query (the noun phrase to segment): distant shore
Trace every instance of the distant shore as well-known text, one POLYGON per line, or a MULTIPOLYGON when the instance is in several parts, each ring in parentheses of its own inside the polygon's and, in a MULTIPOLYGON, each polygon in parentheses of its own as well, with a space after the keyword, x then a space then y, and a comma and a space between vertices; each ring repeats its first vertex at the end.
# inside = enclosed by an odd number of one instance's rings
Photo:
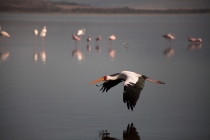
POLYGON ((57 14, 55 13, 62 14, 209 14, 210 12, 210 8, 185 9, 138 9, 127 7, 118 7, 110 8, 98 7, 94 7, 89 5, 73 3, 65 2, 53 2, 37 0, 26 0, 23 2, 21 2, 13 0, 8 0, 6 1, 1 1, 0 4, 0 13, 4 12, 5 13, 50 13, 57 14))

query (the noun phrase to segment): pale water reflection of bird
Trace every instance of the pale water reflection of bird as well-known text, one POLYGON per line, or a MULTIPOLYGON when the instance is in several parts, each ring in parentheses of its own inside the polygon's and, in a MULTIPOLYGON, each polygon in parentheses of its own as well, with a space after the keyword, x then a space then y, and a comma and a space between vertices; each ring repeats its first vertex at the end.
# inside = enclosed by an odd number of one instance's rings
POLYGON ((202 48, 202 44, 196 44, 198 43, 194 44, 196 43, 192 43, 188 45, 188 51, 197 49, 201 49, 202 48))
POLYGON ((87 51, 90 52, 91 50, 91 45, 87 45, 87 51))
POLYGON ((120 73, 118 73, 110 75, 104 76, 89 83, 92 84, 103 81, 105 81, 101 86, 103 87, 99 90, 102 90, 102 92, 106 91, 106 92, 111 88, 124 81, 124 86, 123 99, 124 103, 127 103, 127 108, 133 110, 133 109, 135 106, 140 95, 141 90, 144 88, 145 80, 151 82, 153 82, 157 84, 165 84, 165 83, 160 81, 149 79, 147 76, 139 74, 134 72, 128 71, 123 71, 120 73))
POLYGON ((98 45, 97 44, 95 48, 98 53, 102 52, 101 51, 101 47, 98 45))

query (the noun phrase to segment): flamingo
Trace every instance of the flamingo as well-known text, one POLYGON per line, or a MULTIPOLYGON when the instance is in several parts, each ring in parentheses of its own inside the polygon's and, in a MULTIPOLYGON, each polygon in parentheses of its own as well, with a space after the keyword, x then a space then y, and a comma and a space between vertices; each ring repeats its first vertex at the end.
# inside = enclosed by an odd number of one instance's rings
POLYGON ((45 25, 40 33, 40 37, 42 37, 42 42, 44 46, 44 40, 46 36, 47 30, 45 25))
POLYGON ((188 36, 188 41, 192 42, 190 43, 195 43, 199 44, 202 43, 202 39, 201 38, 197 38, 197 39, 193 37, 188 36))
POLYGON ((34 29, 34 33, 33 31, 34 35, 34 41, 37 45, 37 39, 38 31, 35 27, 34 29))
POLYGON ((196 38, 195 38, 188 36, 188 41, 190 41, 192 43, 196 42, 196 38))
POLYGON ((37 36, 38 35, 38 31, 35 27, 34 29, 34 35, 37 36))
POLYGON ((95 39, 96 41, 97 44, 99 40, 100 41, 102 39, 101 36, 99 36, 95 39))
POLYGON ((169 33, 162 36, 166 39, 166 43, 167 45, 167 41, 168 39, 171 46, 171 40, 174 40, 175 39, 175 35, 173 35, 169 33))
POLYGON ((84 28, 80 29, 79 28, 77 35, 80 36, 85 34, 86 29, 84 28))
POLYGON ((77 45, 77 41, 80 41, 82 39, 78 38, 80 37, 74 34, 72 34, 72 39, 75 40, 75 47, 77 45))
POLYGON ((0 37, 1 35, 4 39, 5 37, 8 44, 7 38, 11 37, 10 36, 6 31, 2 31, 1 29, 1 25, 0 28, 0 37))
POLYGON ((198 43, 202 43, 202 39, 201 38, 197 38, 196 41, 198 43))
POLYGON ((91 40, 90 34, 89 36, 88 34, 87 42, 90 42, 91 40))
POLYGON ((112 41, 116 40, 116 36, 115 35, 111 35, 110 37, 109 35, 109 40, 111 43, 111 47, 112 45, 112 41))
MULTIPOLYGON (((111 45, 108 45, 109 49, 109 54, 111 58, 114 58, 115 56, 115 51, 112 47, 112 43, 113 40, 117 40, 116 39, 115 35, 111 35, 110 37, 109 35, 109 41, 111 44, 111 45)), ((109 44, 109 43, 108 42, 108 44, 109 44)))
POLYGON ((135 106, 140 95, 141 90, 144 88, 145 80, 158 84, 165 84, 165 83, 160 81, 149 79, 147 76, 143 75, 130 71, 123 71, 120 73, 118 73, 110 75, 104 76, 89 83, 92 84, 103 81, 105 81, 101 86, 103 87, 99 90, 102 90, 102 92, 106 91, 106 92, 111 88, 124 81, 124 86, 123 99, 124 103, 127 103, 127 108, 132 110, 133 112, 133 109, 135 106))

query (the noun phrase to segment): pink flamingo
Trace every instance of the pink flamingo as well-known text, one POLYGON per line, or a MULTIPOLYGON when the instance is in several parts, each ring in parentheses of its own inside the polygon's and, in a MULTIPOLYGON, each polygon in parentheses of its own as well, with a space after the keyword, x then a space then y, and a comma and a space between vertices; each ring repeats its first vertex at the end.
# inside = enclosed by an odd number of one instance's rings
POLYGON ((91 40, 91 38, 89 34, 87 39, 88 45, 91 40))
POLYGON ((82 40, 77 36, 74 34, 72 34, 72 39, 75 40, 75 47, 77 45, 77 41, 78 41, 82 40))
POLYGON ((110 37, 109 35, 109 40, 111 44, 111 48, 112 46, 112 41, 115 40, 116 40, 116 36, 115 35, 111 35, 110 37))
POLYGON ((0 27, 0 37, 1 35, 4 39, 5 37, 8 45, 7 37, 8 39, 10 36, 6 31, 2 31, 1 29, 1 25, 0 27))
POLYGON ((95 39, 97 43, 99 41, 102 39, 101 36, 99 36, 95 39))
POLYGON ((197 39, 193 37, 188 36, 188 41, 190 41, 192 43, 198 43, 198 44, 202 43, 202 39, 201 38, 197 38, 197 39))
POLYGON ((113 40, 116 40, 116 36, 115 35, 111 35, 110 37, 109 35, 109 41, 111 44, 111 45, 108 45, 109 49, 109 53, 110 57, 114 58, 115 56, 115 51, 112 47, 112 43, 113 40))
POLYGON ((175 35, 173 35, 169 33, 165 35, 162 36, 166 39, 166 44, 167 46, 167 41, 168 39, 171 47, 171 40, 174 40, 175 39, 175 35))

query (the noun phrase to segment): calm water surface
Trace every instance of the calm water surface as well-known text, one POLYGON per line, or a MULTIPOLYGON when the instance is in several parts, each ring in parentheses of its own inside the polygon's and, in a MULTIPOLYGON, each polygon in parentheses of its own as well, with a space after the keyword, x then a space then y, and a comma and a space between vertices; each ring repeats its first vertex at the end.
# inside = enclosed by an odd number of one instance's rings
POLYGON ((199 139, 206 140, 210 139, 210 96, 209 92, 210 74, 210 42, 209 38, 210 28, 210 15, 144 15, 140 16, 116 15, 50 15, 46 14, 42 15, 38 14, 0 14, 0 24, 3 30, 7 31, 11 36, 6 44, 6 40, 1 38, 0 49, 1 58, 0 65, 0 138, 12 140, 36 139, 102 139, 107 138, 124 139, 161 140, 166 139, 175 140, 179 139, 188 140, 195 140, 199 139), (107 93, 101 93, 98 87, 89 84, 89 82, 102 76, 112 74, 123 70, 128 70, 137 72, 145 75, 153 79, 157 79, 165 82, 165 85, 158 85, 147 82, 133 111, 128 110, 122 99, 123 84, 120 84, 112 89, 107 93), (86 28, 86 32, 81 41, 75 47, 75 43, 70 36, 81 28, 86 28), (40 31, 45 25, 47 28, 47 35, 43 44, 39 35, 36 40, 33 33, 34 26, 40 31), (202 45, 193 45, 188 42, 187 37, 189 35, 196 37, 201 37, 203 41, 202 45), (162 35, 167 33, 172 33, 176 35, 176 39, 172 41, 170 46, 165 41, 162 35), (108 36, 115 33, 117 40, 112 42, 112 48, 108 42, 108 36), (95 39, 98 35, 102 35, 102 39, 97 45, 95 39), (86 40, 89 34, 92 38, 88 48, 86 40), (129 48, 125 49, 123 43, 128 43, 129 48), (33 58, 37 54, 37 60, 33 58))

